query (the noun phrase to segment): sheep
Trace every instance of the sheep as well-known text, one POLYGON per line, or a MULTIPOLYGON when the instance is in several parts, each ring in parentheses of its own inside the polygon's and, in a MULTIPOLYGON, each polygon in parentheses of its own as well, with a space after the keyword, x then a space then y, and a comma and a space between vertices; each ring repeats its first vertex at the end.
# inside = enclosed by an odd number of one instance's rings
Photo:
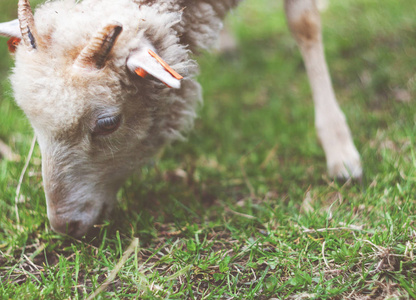
MULTIPOLYGON (((16 103, 25 112, 34 130, 42 155, 42 174, 49 221, 54 231, 80 238, 96 223, 100 216, 108 215, 114 205, 117 192, 128 176, 166 145, 185 136, 192 127, 201 98, 201 87, 195 79, 199 69, 192 56, 204 49, 210 49, 215 42, 222 27, 222 21, 228 11, 238 5, 239 0, 70 0, 51 1, 39 6, 33 15, 29 0, 18 0, 18 20, 0 24, 0 35, 11 37, 9 42, 10 50, 15 53, 15 66, 10 77, 16 103)), ((326 155, 329 176, 356 179, 362 175, 360 156, 354 145, 346 120, 336 101, 323 52, 320 19, 314 0, 284 0, 289 27, 300 48, 311 84, 315 106, 315 121, 318 134, 326 155)))

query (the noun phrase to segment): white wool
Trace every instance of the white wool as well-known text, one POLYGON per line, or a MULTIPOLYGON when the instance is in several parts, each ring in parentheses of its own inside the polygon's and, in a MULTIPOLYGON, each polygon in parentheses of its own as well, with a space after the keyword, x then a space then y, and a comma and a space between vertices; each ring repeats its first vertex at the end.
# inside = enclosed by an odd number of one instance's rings
MULTIPOLYGON (((239 0, 57 0, 47 2, 35 11, 35 27, 23 30, 24 43, 19 44, 16 54, 16 64, 11 78, 17 103, 25 111, 35 130, 42 154, 42 170, 50 222, 53 229, 62 233, 71 228, 70 235, 81 236, 94 223, 102 212, 109 212, 115 201, 115 195, 126 177, 167 143, 184 137, 184 133, 192 127, 198 105, 201 101, 201 87, 195 80, 198 69, 191 55, 212 47, 222 27, 222 18, 239 0), (121 32, 118 24, 122 24, 123 30, 111 51, 97 60, 86 55, 92 42, 98 48, 103 42, 93 38, 105 28, 113 30, 114 36, 121 32), (181 84, 149 55, 149 49, 156 52, 175 70, 184 76, 181 84), (105 135, 100 132, 100 121, 117 120, 117 128, 105 135), (133 72, 139 67, 155 76, 140 77, 133 72), (181 89, 170 89, 158 80, 166 80, 181 89), (83 59, 77 60, 81 52, 83 59)), ((316 127, 326 155, 330 175, 348 178, 361 176, 361 163, 343 114, 336 101, 325 60, 320 33, 320 18, 313 0, 286 0, 285 7, 289 26, 300 47, 312 87, 316 109, 316 127)), ((18 21, 0 25, 0 35, 19 37, 18 21)))
POLYGON ((58 0, 46 2, 35 10, 35 23, 39 48, 30 52, 22 42, 17 49, 15 66, 11 79, 17 104, 24 110, 35 130, 42 154, 44 187, 48 205, 48 215, 54 229, 60 231, 67 221, 79 221, 83 230, 91 225, 104 207, 111 208, 117 190, 126 178, 139 165, 156 153, 160 148, 174 140, 183 139, 184 135, 193 125, 197 108, 201 101, 201 88, 194 78, 198 71, 197 65, 191 55, 201 49, 207 49, 213 44, 221 28, 223 15, 239 0, 83 0, 58 0), (180 89, 170 89, 151 75, 143 79, 129 70, 126 63, 133 53, 148 53, 142 49, 149 44, 172 68, 184 77, 180 89), (88 70, 73 66, 78 56, 96 34, 106 26, 117 22, 122 25, 123 29, 103 68, 98 70, 88 70), (94 136, 93 129, 102 116, 121 116, 121 125, 116 131, 106 136, 94 136))
MULTIPOLYGON (((102 0, 98 2, 94 0, 86 0, 78 3, 74 0, 49 1, 36 9, 35 20, 39 36, 46 37, 50 48, 46 54, 30 55, 20 48, 17 54, 17 62, 12 82, 14 83, 16 99, 29 116, 34 115, 33 119, 34 126, 62 129, 56 124, 66 124, 71 127, 78 122, 77 117, 81 115, 87 107, 85 96, 92 97, 104 95, 113 99, 103 99, 103 101, 117 102, 120 94, 128 91, 113 91, 111 85, 111 76, 114 80, 121 80, 131 88, 137 86, 126 81, 125 61, 132 49, 138 47, 144 38, 150 39, 160 55, 177 71, 186 77, 185 81, 191 80, 197 71, 196 65, 190 57, 186 47, 194 49, 211 47, 221 27, 221 16, 215 10, 216 6, 204 1, 158 1, 102 0), (101 82, 88 87, 87 93, 68 78, 73 60, 65 54, 83 48, 97 31, 115 21, 123 25, 123 31, 113 51, 112 63, 115 69, 101 82), (42 116, 36 121, 36 115, 41 111, 49 117, 42 116)), ((175 130, 189 129, 193 113, 200 97, 199 86, 193 83, 194 93, 170 91, 163 93, 164 102, 181 102, 179 109, 188 113, 179 113, 184 119, 166 124, 175 124, 175 130), (188 96, 182 97, 181 93, 195 98, 182 101, 188 96)), ((162 89, 145 91, 155 98, 162 89)), ((168 133, 173 128, 167 128, 168 133)))

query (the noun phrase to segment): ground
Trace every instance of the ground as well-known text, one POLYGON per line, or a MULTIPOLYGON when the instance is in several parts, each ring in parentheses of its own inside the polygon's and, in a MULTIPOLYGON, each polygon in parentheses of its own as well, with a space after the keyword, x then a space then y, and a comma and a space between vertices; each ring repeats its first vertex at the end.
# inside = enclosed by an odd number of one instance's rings
MULTIPOLYGON (((111 219, 96 227, 96 236, 77 240, 52 233, 47 218, 42 184, 39 148, 35 147, 27 169, 20 180, 33 137, 32 129, 22 113, 14 104, 7 76, 12 60, 7 53, 6 39, 0 40, 0 72, 1 80, 0 115, 0 137, 21 159, 17 163, 0 157, 0 299, 69 299, 90 297, 120 299, 309 299, 416 299, 416 204, 415 107, 416 85, 416 2, 405 0, 357 0, 331 1, 327 10, 322 13, 327 57, 340 104, 345 112, 364 164, 364 175, 361 182, 336 182, 327 176, 324 155, 315 134, 311 95, 300 54, 286 27, 281 1, 249 0, 227 20, 239 43, 239 51, 225 54, 204 54, 200 60, 205 103, 188 141, 175 143, 125 184, 118 196, 119 202, 111 219)), ((3 1, 0 5, 0 22, 15 17, 15 3, 3 1)))

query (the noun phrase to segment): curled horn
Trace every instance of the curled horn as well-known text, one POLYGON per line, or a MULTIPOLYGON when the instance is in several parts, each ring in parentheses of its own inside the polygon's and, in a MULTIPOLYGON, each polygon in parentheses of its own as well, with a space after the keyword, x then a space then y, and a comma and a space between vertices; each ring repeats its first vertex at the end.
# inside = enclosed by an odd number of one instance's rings
POLYGON ((112 49, 116 42, 118 37, 122 31, 122 24, 114 22, 106 26, 94 36, 86 47, 82 51, 77 58, 74 64, 74 66, 81 68, 92 68, 99 69, 103 68, 112 49))
POLYGON ((35 25, 34 18, 30 5, 29 0, 19 0, 18 5, 18 18, 20 25, 20 27, 22 38, 29 51, 36 50, 42 40, 38 37, 35 25))

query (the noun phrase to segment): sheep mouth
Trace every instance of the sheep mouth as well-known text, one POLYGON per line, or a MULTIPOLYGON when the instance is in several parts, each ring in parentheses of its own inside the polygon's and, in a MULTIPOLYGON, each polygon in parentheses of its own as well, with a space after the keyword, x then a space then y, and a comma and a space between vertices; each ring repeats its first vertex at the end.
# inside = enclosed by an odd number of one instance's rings
POLYGON ((99 235, 101 231, 104 226, 105 220, 107 220, 110 211, 107 204, 105 204, 101 207, 100 212, 97 216, 96 220, 92 223, 83 236, 87 239, 91 239, 95 238, 99 235))

